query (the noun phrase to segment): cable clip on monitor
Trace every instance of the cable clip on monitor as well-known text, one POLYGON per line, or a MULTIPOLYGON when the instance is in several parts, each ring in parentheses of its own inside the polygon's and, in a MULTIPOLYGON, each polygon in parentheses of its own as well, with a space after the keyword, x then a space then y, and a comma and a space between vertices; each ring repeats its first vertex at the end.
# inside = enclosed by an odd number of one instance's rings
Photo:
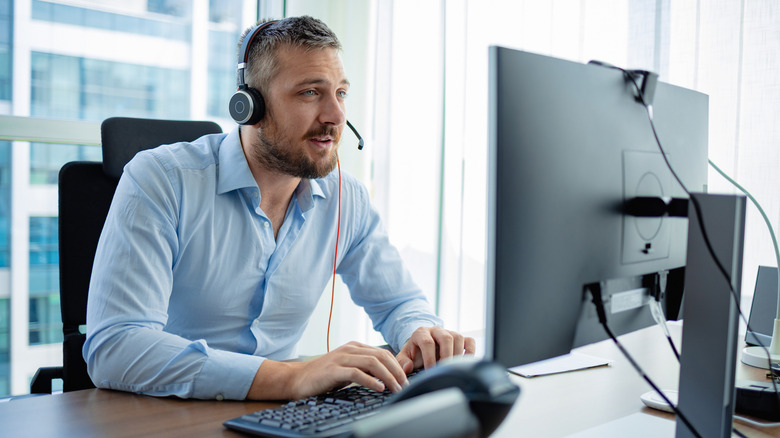
POLYGON ((600 66, 607 68, 619 70, 636 82, 641 94, 636 97, 637 101, 644 104, 646 106, 652 106, 654 95, 658 80, 658 74, 647 70, 627 70, 602 61, 595 60, 591 60, 588 64, 600 66))

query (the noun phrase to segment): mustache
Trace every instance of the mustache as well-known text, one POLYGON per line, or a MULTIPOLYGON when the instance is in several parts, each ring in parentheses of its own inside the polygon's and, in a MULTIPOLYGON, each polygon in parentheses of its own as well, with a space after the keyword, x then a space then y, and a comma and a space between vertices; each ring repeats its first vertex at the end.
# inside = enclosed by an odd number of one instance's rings
POLYGON ((335 126, 331 125, 321 125, 320 127, 309 130, 304 136, 305 140, 312 138, 323 137, 332 137, 336 143, 340 140, 340 135, 339 131, 335 126))

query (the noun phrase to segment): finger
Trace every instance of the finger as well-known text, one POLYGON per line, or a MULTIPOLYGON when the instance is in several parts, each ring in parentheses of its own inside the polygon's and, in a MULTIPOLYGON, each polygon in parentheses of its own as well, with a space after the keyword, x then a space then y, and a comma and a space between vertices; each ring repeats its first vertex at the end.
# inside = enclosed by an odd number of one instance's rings
POLYGON ((400 389, 400 387, 408 384, 406 373, 403 366, 400 363, 389 351, 382 349, 377 349, 379 353, 378 358, 388 371, 392 374, 394 381, 399 387, 395 388, 391 384, 391 390, 400 389))
POLYGON ((395 358, 401 366, 401 368, 406 369, 406 365, 409 363, 413 362, 412 358, 410 357, 409 356, 409 349, 405 346, 401 350, 401 352, 396 355, 395 358))
POLYGON ((387 388, 394 392, 398 392, 406 382, 406 376, 397 360, 388 351, 380 349, 374 348, 365 355, 351 358, 351 365, 355 366, 382 381, 387 388))
POLYGON ((465 354, 470 355, 474 355, 475 353, 476 347, 476 343, 474 338, 470 337, 465 337, 464 342, 465 354))
POLYGON ((464 336, 457 333, 454 333, 453 351, 453 355, 457 355, 459 356, 464 354, 465 342, 464 336))
POLYGON ((399 362, 401 363, 404 370, 407 374, 412 372, 413 370, 421 368, 423 365, 423 359, 419 349, 413 340, 414 336, 408 340, 406 344, 402 349, 402 353, 399 353, 399 362), (409 358, 411 365, 410 366, 401 361, 403 357, 409 358), (401 356, 402 354, 405 356, 401 356))
POLYGON ((373 390, 379 392, 384 391, 385 387, 382 381, 358 368, 352 367, 345 367, 346 377, 349 381, 373 390))
POLYGON ((410 373, 414 367, 414 362, 410 355, 410 349, 405 346, 401 351, 396 357, 397 362, 398 362, 406 374, 410 373))
POLYGON ((436 362, 436 343, 435 341, 428 331, 419 331, 415 343, 423 360, 422 360, 424 368, 427 369, 433 367, 436 362))
MULTIPOLYGON (((409 374, 413 372, 415 368, 414 366, 414 362, 410 360, 402 363, 401 362, 402 368, 405 374, 409 374)), ((408 380, 407 378, 407 382, 408 384, 408 380)))
POLYGON ((453 350, 454 338, 450 331, 438 328, 433 330, 433 335, 436 342, 439 348, 439 360, 449 358, 453 356, 453 350))

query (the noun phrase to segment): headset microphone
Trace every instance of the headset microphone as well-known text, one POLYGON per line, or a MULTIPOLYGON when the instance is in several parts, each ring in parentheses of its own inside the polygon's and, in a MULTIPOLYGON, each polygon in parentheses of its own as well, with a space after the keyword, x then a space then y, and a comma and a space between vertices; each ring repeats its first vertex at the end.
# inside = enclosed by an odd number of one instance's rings
POLYGON ((362 150, 364 146, 364 141, 354 126, 353 126, 347 119, 346 124, 349 128, 355 135, 359 141, 358 146, 358 150, 362 150))
MULTIPOLYGON (((250 47, 253 41, 261 31, 277 22, 279 20, 274 20, 257 25, 247 33, 243 40, 238 55, 236 80, 237 78, 237 90, 231 98, 229 104, 229 112, 231 116, 238 124, 245 125, 253 125, 259 122, 265 116, 265 103, 262 94, 257 90, 249 86, 245 81, 245 73, 248 60, 250 47)), ((358 132, 348 120, 346 124, 359 140, 358 149, 362 150, 364 146, 364 141, 358 132)))

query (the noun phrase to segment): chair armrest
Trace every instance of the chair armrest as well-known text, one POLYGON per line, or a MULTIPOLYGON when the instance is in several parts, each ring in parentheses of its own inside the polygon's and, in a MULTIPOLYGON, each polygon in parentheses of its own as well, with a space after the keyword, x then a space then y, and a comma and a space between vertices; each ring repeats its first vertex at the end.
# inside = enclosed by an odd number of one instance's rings
POLYGON ((33 394, 52 394, 52 381, 55 379, 63 379, 63 367, 59 366, 60 367, 42 367, 37 370, 31 382, 30 392, 33 394))

